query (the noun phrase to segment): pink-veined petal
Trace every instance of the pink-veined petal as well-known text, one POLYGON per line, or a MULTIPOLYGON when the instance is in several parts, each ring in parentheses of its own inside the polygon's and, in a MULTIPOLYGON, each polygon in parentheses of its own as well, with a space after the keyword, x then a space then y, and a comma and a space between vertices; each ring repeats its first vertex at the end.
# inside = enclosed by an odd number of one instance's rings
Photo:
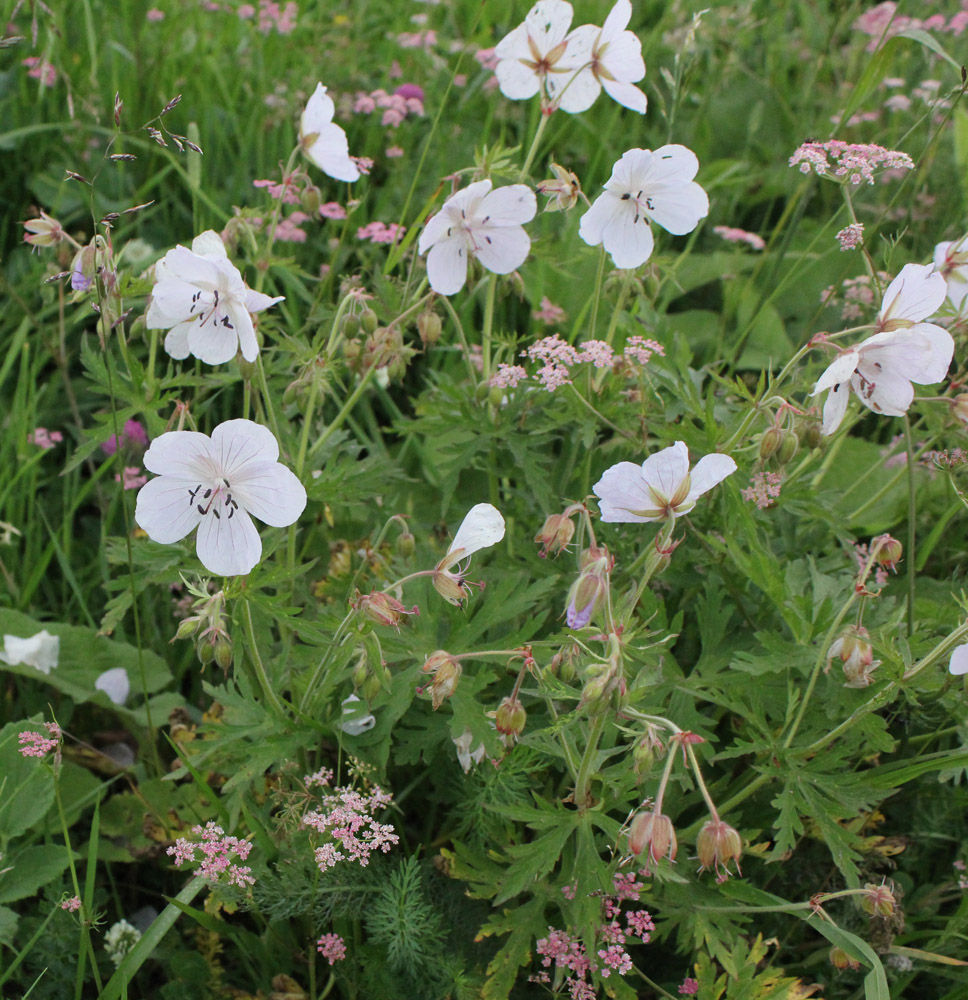
POLYGON ((285 296, 270 296, 254 290, 245 288, 245 307, 248 312, 253 314, 261 312, 279 302, 284 300, 285 296))
POLYGON ((498 543, 505 535, 505 521, 499 510, 489 503, 479 503, 470 509, 458 529, 445 557, 449 565, 466 558, 476 552, 498 543))
POLYGON ((852 350, 839 355, 825 370, 817 381, 810 396, 814 396, 827 389, 847 381, 855 371, 860 360, 860 356, 857 350, 852 350))
POLYGON ((602 521, 608 523, 644 523, 656 520, 663 516, 663 511, 657 508, 655 501, 643 478, 641 466, 628 462, 620 462, 606 470, 591 490, 599 500, 599 508, 602 521))
POLYGON ((211 440, 207 435, 192 431, 168 431, 153 439, 143 457, 143 464, 147 470, 159 475, 175 477, 193 481, 192 485, 213 480, 218 474, 215 462, 216 457, 211 440))
POLYGON ((884 369, 878 373, 877 381, 864 383, 856 374, 852 380, 852 384, 862 403, 874 412, 889 416, 904 416, 913 401, 914 391, 911 381, 900 372, 892 369, 884 369))
POLYGON ((825 401, 823 411, 822 434, 826 436, 833 434, 839 426, 846 412, 850 394, 850 386, 845 383, 838 383, 831 388, 825 401))
POLYGON ((163 475, 149 481, 139 491, 136 502, 135 521, 153 541, 165 544, 171 544, 185 537, 199 522, 202 518, 192 497, 192 491, 199 485, 198 480, 163 475))
POLYGON ((228 260, 201 256, 180 245, 169 251, 164 258, 166 279, 184 282, 206 291, 210 292, 219 287, 221 274, 234 272, 239 273, 228 260))
POLYGON ((549 98, 562 110, 571 115, 586 111, 594 104, 601 92, 601 84, 589 67, 570 74, 555 73, 548 77, 546 86, 549 98))
POLYGON ((234 486, 234 480, 245 478, 245 467, 250 463, 276 462, 279 455, 278 441, 269 429, 253 421, 241 417, 220 423, 213 431, 211 438, 211 453, 222 473, 234 486))
POLYGON ((573 6, 566 0, 538 0, 526 15, 524 24, 528 34, 534 41, 539 51, 544 55, 566 38, 573 16, 573 6))
POLYGON ((518 268, 527 258, 531 244, 530 238, 521 226, 505 227, 498 228, 484 227, 474 234, 477 246, 476 256, 487 270, 499 274, 507 274, 518 268))
POLYGON ((683 184, 674 186, 670 184, 650 189, 650 197, 653 207, 649 212, 652 219, 658 224, 674 235, 682 235, 692 231, 708 213, 709 205, 708 196, 701 186, 694 182, 690 181, 683 184))
POLYGON ((166 335, 164 346, 165 350, 173 359, 180 360, 187 358, 190 354, 189 336, 190 332, 197 324, 197 320, 190 320, 173 325, 166 335))
POLYGON ((147 329, 168 328, 177 323, 194 319, 203 314, 210 308, 214 300, 212 293, 207 291, 200 291, 199 287, 180 279, 166 279, 154 285, 151 300, 145 319, 147 329))
POLYGON ((944 278, 929 265, 907 264, 890 284, 885 292, 877 323, 882 326, 894 321, 918 322, 938 311, 945 298, 947 290, 944 278))
POLYGON ((266 524, 277 527, 287 526, 295 522, 305 509, 307 498, 305 489, 292 471, 277 462, 247 463, 243 474, 236 474, 236 478, 232 480, 232 495, 248 512, 266 524))
POLYGON ((649 456, 642 464, 642 477, 648 486, 652 487, 660 496, 667 500, 671 499, 678 490, 680 485, 689 474, 689 465, 688 450, 684 442, 678 440, 674 445, 661 450, 649 456))
POLYGON ((912 327, 886 332, 872 336, 860 345, 859 352, 861 356, 858 369, 868 381, 876 382, 881 371, 888 370, 898 373, 907 379, 922 384, 932 384, 944 379, 950 365, 954 344, 950 334, 945 330, 932 324, 918 324, 912 327))
POLYGON ((690 475, 690 488, 685 503, 694 503, 696 499, 720 483, 737 469, 735 461, 728 455, 713 453, 700 459, 692 469, 690 475))
POLYGON ((615 224, 620 215, 626 211, 626 206, 618 197, 607 191, 595 200, 587 211, 582 215, 579 225, 579 237, 591 246, 596 246, 602 243, 606 229, 615 224))
POLYGON ((613 223, 606 228, 603 235, 603 246, 611 255, 616 268, 630 269, 638 267, 645 263, 651 255, 654 245, 654 240, 646 215, 631 210, 622 203, 624 209, 615 213, 613 223))
POLYGON ((262 544, 257 530, 247 512, 241 508, 236 510, 231 518, 223 515, 217 518, 211 513, 202 517, 198 529, 196 549, 199 560, 213 574, 224 576, 247 575, 261 559, 262 544))
POLYGON ((233 326, 237 335, 239 349, 244 359, 250 362, 254 361, 258 355, 259 349, 254 327, 249 311, 245 307, 232 304, 226 308, 226 315, 233 326))
POLYGON ((488 226, 518 226, 533 219, 537 209, 536 195, 532 189, 522 184, 514 184, 495 189, 486 194, 480 201, 477 214, 488 218, 488 226))
POLYGON ((645 114, 647 109, 647 98, 643 91, 632 83, 607 80, 602 81, 604 88, 611 98, 621 105, 640 114, 645 114))
POLYGON ((438 294, 453 295, 463 287, 467 276, 467 245, 464 236, 459 234, 435 244, 430 250, 427 257, 427 272, 430 285, 438 294))
MULTIPOLYGON (((188 339, 190 354, 207 364, 214 365, 227 363, 236 356, 239 346, 239 339, 236 329, 209 320, 203 324, 194 322, 188 331, 188 339)), ((236 321, 238 310, 234 310, 236 321)), ((248 320, 250 327, 252 320, 248 320)))
POLYGON ((447 238, 447 230, 452 228, 453 223, 449 213, 443 209, 427 220, 418 240, 418 253, 423 254, 432 246, 442 240, 447 238))

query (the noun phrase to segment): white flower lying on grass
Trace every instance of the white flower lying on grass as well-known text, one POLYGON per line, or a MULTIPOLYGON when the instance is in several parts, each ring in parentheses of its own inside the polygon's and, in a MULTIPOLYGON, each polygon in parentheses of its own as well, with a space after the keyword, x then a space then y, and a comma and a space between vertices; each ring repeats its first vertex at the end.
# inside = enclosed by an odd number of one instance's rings
POLYGON ((734 472, 738 466, 731 457, 720 454, 705 455, 690 472, 687 446, 681 441, 650 456, 640 466, 630 462, 621 462, 608 469, 592 489, 598 498, 602 521, 642 523, 676 518, 691 511, 698 498, 734 472))
POLYGON ((359 180, 360 171, 348 152, 348 143, 344 130, 332 121, 335 111, 335 106, 324 85, 318 83, 315 91, 308 101, 300 119, 299 140, 305 155, 327 175, 335 179, 350 182, 359 180))
POLYGON ((604 191, 580 219, 579 236, 592 247, 601 244, 610 254, 616 267, 626 269, 638 267, 646 262, 653 251, 654 239, 648 222, 653 221, 674 235, 681 235, 692 231, 709 211, 708 197, 701 186, 693 180, 698 170, 698 159, 692 151, 682 145, 665 145, 653 151, 637 148, 626 151, 615 164, 604 191))
POLYGON ((295 475, 278 462, 278 444, 270 431, 251 421, 237 418, 218 425, 211 435, 187 431, 169 431, 154 439, 144 457, 144 467, 158 475, 139 490, 134 519, 153 541, 168 544, 177 542, 198 526, 197 556, 209 572, 225 576, 248 574, 261 558, 262 542, 249 514, 272 526, 281 527, 294 523, 306 506, 306 491, 295 475))
POLYGON ((267 295, 247 288, 239 271, 229 260, 220 236, 210 229, 194 239, 191 250, 178 245, 155 264, 155 283, 146 317, 148 329, 168 329, 164 344, 167 353, 179 361, 191 355, 208 364, 220 364, 230 361, 240 349, 246 361, 254 361, 259 351, 251 314, 263 311, 284 298, 267 295))
POLYGON ((915 397, 912 383, 933 384, 944 379, 951 362, 954 345, 951 335, 941 327, 921 321, 940 308, 946 294, 946 284, 941 274, 926 266, 908 263, 888 286, 875 325, 876 333, 851 349, 839 355, 820 376, 811 395, 830 390, 824 405, 822 433, 829 436, 836 430, 845 415, 851 388, 864 405, 875 412, 890 416, 903 416, 915 397))
POLYGON ((570 76, 553 75, 548 77, 548 93, 562 110, 572 113, 584 111, 591 107, 603 89, 618 103, 643 115, 647 108, 647 96, 633 83, 644 78, 646 70, 641 50, 641 41, 633 32, 626 30, 632 14, 631 0, 617 0, 601 28, 591 24, 579 26, 566 37, 568 63, 580 67, 570 76))
POLYGON ((438 294, 451 295, 460 290, 466 281, 468 257, 475 256, 486 269, 498 274, 509 274, 522 264, 530 251, 530 239, 521 224, 534 218, 537 208, 535 193, 525 185, 517 184, 491 190, 491 181, 486 179, 474 183, 447 199, 440 211, 428 220, 419 238, 418 249, 421 254, 428 252, 427 269, 430 285, 438 294))
POLYGON ((31 666, 43 673, 49 675, 52 669, 57 667, 59 659, 59 637, 52 635, 45 629, 29 637, 19 637, 9 634, 3 635, 3 648, 0 652, 0 661, 12 666, 23 664, 31 666))

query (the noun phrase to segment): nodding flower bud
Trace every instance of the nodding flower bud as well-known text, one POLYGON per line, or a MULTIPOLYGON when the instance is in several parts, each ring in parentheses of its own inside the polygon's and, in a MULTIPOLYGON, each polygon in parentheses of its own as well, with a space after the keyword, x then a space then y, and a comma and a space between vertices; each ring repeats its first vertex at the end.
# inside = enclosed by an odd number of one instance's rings
POLYGON ((370 307, 364 307, 359 316, 360 323, 364 331, 369 334, 375 333, 378 327, 378 318, 376 313, 370 307))
POLYGON ((418 333, 422 342, 425 347, 433 346, 440 338, 442 331, 442 321, 438 314, 431 309, 427 309, 419 314, 416 322, 418 333))
POLYGON ((873 541, 880 544, 876 559, 879 564, 892 571, 893 571, 903 555, 903 546, 898 540, 889 535, 883 535, 873 541))
POLYGON ((952 408, 954 415, 965 424, 968 424, 968 393, 960 393, 951 400, 952 408))
POLYGON ((552 162, 550 165, 555 177, 540 181, 536 186, 537 193, 548 196, 549 200, 545 207, 545 212, 566 211, 574 207, 580 195, 581 190, 579 180, 573 172, 562 166, 552 162))
POLYGON ((860 969, 860 962, 852 957, 848 953, 838 946, 834 946, 830 950, 828 955, 830 963, 837 969, 842 971, 849 968, 855 970, 860 969))
POLYGON ((799 441, 795 432, 788 430, 782 430, 780 442, 775 454, 775 458, 780 465, 784 465, 790 462, 797 452, 799 441))
POLYGON ((214 645, 214 662, 227 673, 232 664, 233 656, 231 642, 225 636, 218 638, 214 645))
POLYGON ((179 624, 174 639, 170 640, 175 642, 175 639, 184 639, 189 638, 196 634, 202 626, 201 618, 198 616, 192 616, 182 620, 179 624))
POLYGON ((26 232, 24 236, 25 242, 37 247, 43 247, 55 245, 65 239, 66 235, 62 226, 57 220, 41 211, 39 218, 30 219, 23 223, 26 232))
POLYGON ((759 441, 759 459, 764 462, 771 458, 777 451, 782 441, 783 429, 773 425, 761 434, 759 441))
POLYGON ((550 554, 556 554, 565 549, 571 541, 575 531, 575 527, 571 518, 561 514, 553 514, 548 516, 541 529, 534 537, 534 542, 542 544, 543 550, 539 555, 543 558, 550 554))
POLYGON ((423 671, 434 675, 431 687, 432 702, 434 711, 455 692, 463 668, 455 657, 443 650, 438 650, 429 656, 422 667, 423 671))
POLYGON ((701 870, 714 869, 721 880, 729 876, 729 862, 733 861, 736 865, 737 872, 740 872, 739 862, 742 852, 742 843, 739 833, 728 824, 717 818, 709 821, 703 826, 697 838, 697 852, 701 870))
POLYGON ((408 560, 414 553, 415 549, 415 537, 409 530, 405 530, 397 537, 396 544, 396 548, 397 554, 408 560))
POLYGON ((400 622, 404 620, 404 616, 411 614, 419 614, 419 608, 415 605, 411 610, 407 610, 398 600, 382 592, 374 591, 367 595, 359 596, 355 604, 356 609, 361 612, 366 619, 375 624, 399 629, 400 622))
POLYGON ((891 916, 896 910, 896 900, 894 894, 886 884, 878 885, 867 883, 864 887, 865 893, 861 901, 862 910, 874 916, 885 917, 891 916))
POLYGON ((645 733, 636 743, 632 753, 635 777, 640 780, 650 768, 656 757, 664 752, 664 746, 654 727, 650 725, 645 733))
POLYGON ((566 609, 566 622, 569 628, 577 629, 585 627, 590 621, 598 605, 608 591, 608 575, 614 562, 605 547, 590 547, 582 552, 580 559, 581 572, 568 593, 566 609))
POLYGON ((668 856, 671 861, 675 860, 677 849, 677 838, 670 818, 663 814, 650 811, 638 813, 632 821, 628 836, 630 850, 637 856, 647 850, 652 863, 656 863, 662 858, 668 856))
POLYGON ((301 206, 304 211, 312 217, 318 212, 321 202, 321 193, 319 188, 312 184, 308 184, 303 190, 300 197, 301 206))
POLYGON ((508 696, 503 699, 494 715, 496 730, 503 735, 513 738, 518 737, 525 729, 527 714, 523 706, 516 697, 508 696))
POLYGON ((434 587, 441 596, 450 603, 456 606, 461 606, 463 601, 468 594, 469 590, 462 575, 455 574, 448 569, 442 568, 438 565, 431 577, 431 581, 434 587))
POLYGON ((870 685, 874 671, 881 661, 873 659, 873 651, 867 630, 863 626, 856 625, 847 627, 840 637, 831 645, 827 655, 827 671, 835 659, 840 659, 846 680, 845 686, 853 688, 864 688, 870 685))

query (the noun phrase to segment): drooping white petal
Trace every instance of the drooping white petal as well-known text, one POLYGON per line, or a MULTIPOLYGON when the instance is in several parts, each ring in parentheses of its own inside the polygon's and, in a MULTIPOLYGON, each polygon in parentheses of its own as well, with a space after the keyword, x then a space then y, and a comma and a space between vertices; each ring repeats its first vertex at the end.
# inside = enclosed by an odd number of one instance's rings
POLYGON ((268 525, 279 527, 288 526, 297 520, 305 508, 307 500, 306 491, 294 473, 277 462, 250 462, 245 465, 243 472, 231 481, 233 497, 250 513, 268 525))
POLYGON ((240 506, 231 518, 223 516, 216 518, 210 514, 201 518, 197 534, 196 549, 199 560, 211 573, 224 576, 247 575, 260 560, 262 551, 261 539, 248 513, 240 506))
POLYGON ((624 211, 624 206, 620 199, 607 190, 595 200, 587 211, 582 215, 579 225, 579 237, 592 247, 602 244, 606 230, 616 222, 624 211))
POLYGON ((953 339, 947 331, 932 324, 918 324, 913 327, 884 332, 870 337, 861 344, 858 350, 861 358, 858 368, 869 381, 876 382, 881 371, 890 370, 920 384, 932 384, 944 379, 950 365, 954 347, 953 339))
POLYGON ((448 229, 452 228, 453 222, 449 212, 445 211, 446 206, 428 219, 418 239, 418 253, 423 254, 436 243, 448 238, 447 233, 448 229))
POLYGON ((300 134, 306 136, 320 132, 327 125, 332 122, 335 111, 335 104, 328 95, 326 87, 320 82, 309 99, 301 116, 300 123, 300 134))
POLYGON ((694 503, 696 499, 720 483, 737 469, 736 463, 730 456, 714 453, 703 457, 693 468, 690 475, 691 481, 686 503, 694 503))
POLYGON ((429 282, 433 290, 442 295, 453 295, 463 287, 467 274, 467 244, 463 235, 456 235, 451 238, 437 243, 432 247, 427 257, 427 272, 429 282))
POLYGON ((450 564, 457 560, 461 560, 480 550, 494 545, 505 536, 505 521, 499 510, 489 503, 478 503, 468 512, 460 526, 444 559, 450 564))
POLYGON ((889 285, 885 292, 878 320, 878 326, 883 329, 893 322, 915 323, 930 316, 939 309, 945 298, 947 290, 944 278, 929 265, 907 264, 889 285))
POLYGON ((617 4, 603 26, 600 48, 602 61, 607 74, 602 74, 604 82, 610 75, 620 82, 633 82, 642 79, 645 75, 646 69, 641 49, 641 42, 634 32, 623 30, 629 21, 625 20, 619 29, 617 21, 612 25, 613 16, 620 4, 617 4))
POLYGON ((191 331, 197 324, 197 320, 190 320, 174 325, 167 333, 164 342, 164 347, 167 354, 175 360, 182 360, 190 356, 189 335, 191 331))
POLYGON ((683 481, 689 474, 689 465, 688 450, 683 441, 676 441, 674 445, 661 450, 648 457, 642 464, 642 476, 646 483, 665 500, 671 499, 683 481))
POLYGON ((143 458, 143 464, 147 470, 159 475, 173 476, 197 482, 213 478, 216 472, 213 462, 213 454, 211 440, 206 434, 190 431, 170 431, 162 434, 152 440, 143 458))
POLYGON ((245 287, 245 293, 244 304, 247 311, 253 314, 261 312, 279 302, 284 300, 285 296, 270 296, 260 292, 245 287))
POLYGON ((816 383, 810 396, 814 396, 827 389, 847 381, 856 369, 860 359, 857 349, 838 355, 822 374, 816 383))
POLYGON ((823 410, 822 433, 825 437, 834 433, 841 423, 846 412, 850 394, 849 384, 841 382, 831 388, 825 401, 823 410))
POLYGON ((530 251, 531 242, 526 232, 519 226, 489 229, 482 229, 478 235, 476 256, 487 270, 499 274, 508 274, 523 264, 530 251))
POLYGON ((360 176, 359 168, 349 155, 347 138, 343 129, 335 124, 329 124, 317 133, 313 142, 304 148, 308 158, 326 174, 334 179, 350 182, 358 180, 360 176))
POLYGON ((124 705, 130 692, 130 681, 126 669, 122 667, 115 667, 101 673, 96 679, 94 685, 96 690, 104 691, 113 703, 119 705, 124 705))
POLYGON ((163 475, 146 483, 138 492, 135 513, 135 521, 152 540, 164 544, 171 544, 185 537, 200 522, 206 519, 198 509, 196 502, 198 494, 193 497, 192 492, 204 479, 189 479, 163 475))
POLYGON ((958 645, 952 652, 949 663, 949 672, 956 676, 968 674, 968 644, 958 645))
POLYGON ((11 666, 23 664, 33 667, 44 674, 48 674, 59 665, 59 638, 44 629, 30 637, 20 637, 10 634, 3 635, 3 649, 0 653, 0 660, 11 666))
POLYGON ((175 281, 186 282, 196 288, 210 292, 218 287, 220 276, 224 273, 222 268, 236 270, 230 262, 198 255, 179 244, 164 256, 166 281, 175 281))
MULTIPOLYGON (((237 338, 237 346, 246 361, 254 362, 258 356, 259 348, 254 326, 248 309, 243 305, 230 304, 226 309, 226 315, 237 338)), ((196 356, 205 361, 204 357, 196 352, 196 356)))
POLYGON ((591 490, 599 499, 599 508, 602 521, 609 523, 631 522, 644 523, 659 519, 664 512, 659 508, 643 477, 641 466, 630 462, 620 462, 606 470, 591 490))
POLYGON ((533 220, 537 210, 536 196, 532 189, 522 184, 514 184, 492 190, 481 198, 477 213, 488 220, 488 226, 515 226, 533 220))
POLYGON ((621 105, 640 114, 645 114, 647 110, 647 98, 643 91, 632 83, 604 79, 603 86, 611 98, 621 105))

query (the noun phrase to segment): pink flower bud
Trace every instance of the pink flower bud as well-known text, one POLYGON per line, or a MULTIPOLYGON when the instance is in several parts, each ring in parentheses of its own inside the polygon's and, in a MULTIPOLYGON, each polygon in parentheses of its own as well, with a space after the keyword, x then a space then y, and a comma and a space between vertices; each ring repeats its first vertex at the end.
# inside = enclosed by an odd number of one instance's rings
POLYGON ((431 687, 433 709, 435 710, 454 693, 462 672, 462 668, 458 660, 446 651, 438 650, 429 656, 423 666, 422 670, 427 673, 433 673, 434 677, 431 687))
POLYGON ((517 698, 509 696, 503 699, 495 713, 495 722, 497 731, 503 735, 517 738, 524 731, 527 716, 524 708, 517 698))
POLYGON ((552 553, 556 554, 566 548, 574 535, 575 527, 571 518, 561 514, 552 514, 546 520, 540 531, 534 536, 534 541, 543 545, 542 557, 552 553))
POLYGON ((896 910, 896 900, 891 890, 886 884, 878 885, 868 883, 864 885, 865 894, 861 902, 862 909, 869 914, 882 917, 891 916, 896 910))
POLYGON ((742 852, 742 843, 739 833, 728 824, 717 818, 706 823, 701 830, 697 838, 697 852, 702 870, 713 869, 719 876, 729 876, 728 866, 731 860, 740 872, 739 862, 742 852))
POLYGON ((671 861, 675 860, 677 849, 677 838, 670 818, 664 814, 648 811, 638 813, 633 819, 629 833, 629 847, 633 854, 639 855, 647 849, 653 863, 657 863, 659 859, 668 856, 671 861))

